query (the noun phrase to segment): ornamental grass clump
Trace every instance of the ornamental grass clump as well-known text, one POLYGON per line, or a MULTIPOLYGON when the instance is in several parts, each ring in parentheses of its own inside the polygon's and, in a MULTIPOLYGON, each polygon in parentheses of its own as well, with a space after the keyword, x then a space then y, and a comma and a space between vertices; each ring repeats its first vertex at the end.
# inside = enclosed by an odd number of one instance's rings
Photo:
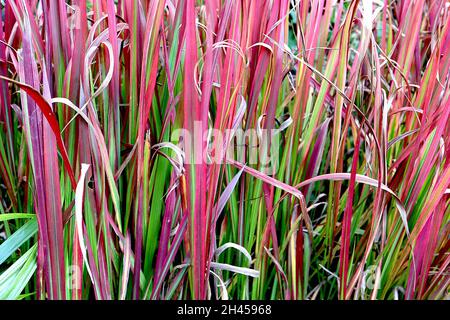
POLYGON ((361 1, 323 0, 207 0, 1 0, 0 12, 0 299, 165 299, 305 300, 336 299, 449 299, 450 139, 450 4, 447 0, 361 1))

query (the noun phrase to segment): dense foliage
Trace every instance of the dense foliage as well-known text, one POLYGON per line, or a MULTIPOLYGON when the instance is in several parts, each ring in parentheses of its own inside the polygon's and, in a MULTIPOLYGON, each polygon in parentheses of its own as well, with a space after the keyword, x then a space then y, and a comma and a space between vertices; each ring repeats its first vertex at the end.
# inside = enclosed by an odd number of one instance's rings
POLYGON ((1 0, 0 9, 0 299, 444 299, 449 297, 450 139, 450 3, 445 0, 373 0, 353 1, 331 0, 1 0))

